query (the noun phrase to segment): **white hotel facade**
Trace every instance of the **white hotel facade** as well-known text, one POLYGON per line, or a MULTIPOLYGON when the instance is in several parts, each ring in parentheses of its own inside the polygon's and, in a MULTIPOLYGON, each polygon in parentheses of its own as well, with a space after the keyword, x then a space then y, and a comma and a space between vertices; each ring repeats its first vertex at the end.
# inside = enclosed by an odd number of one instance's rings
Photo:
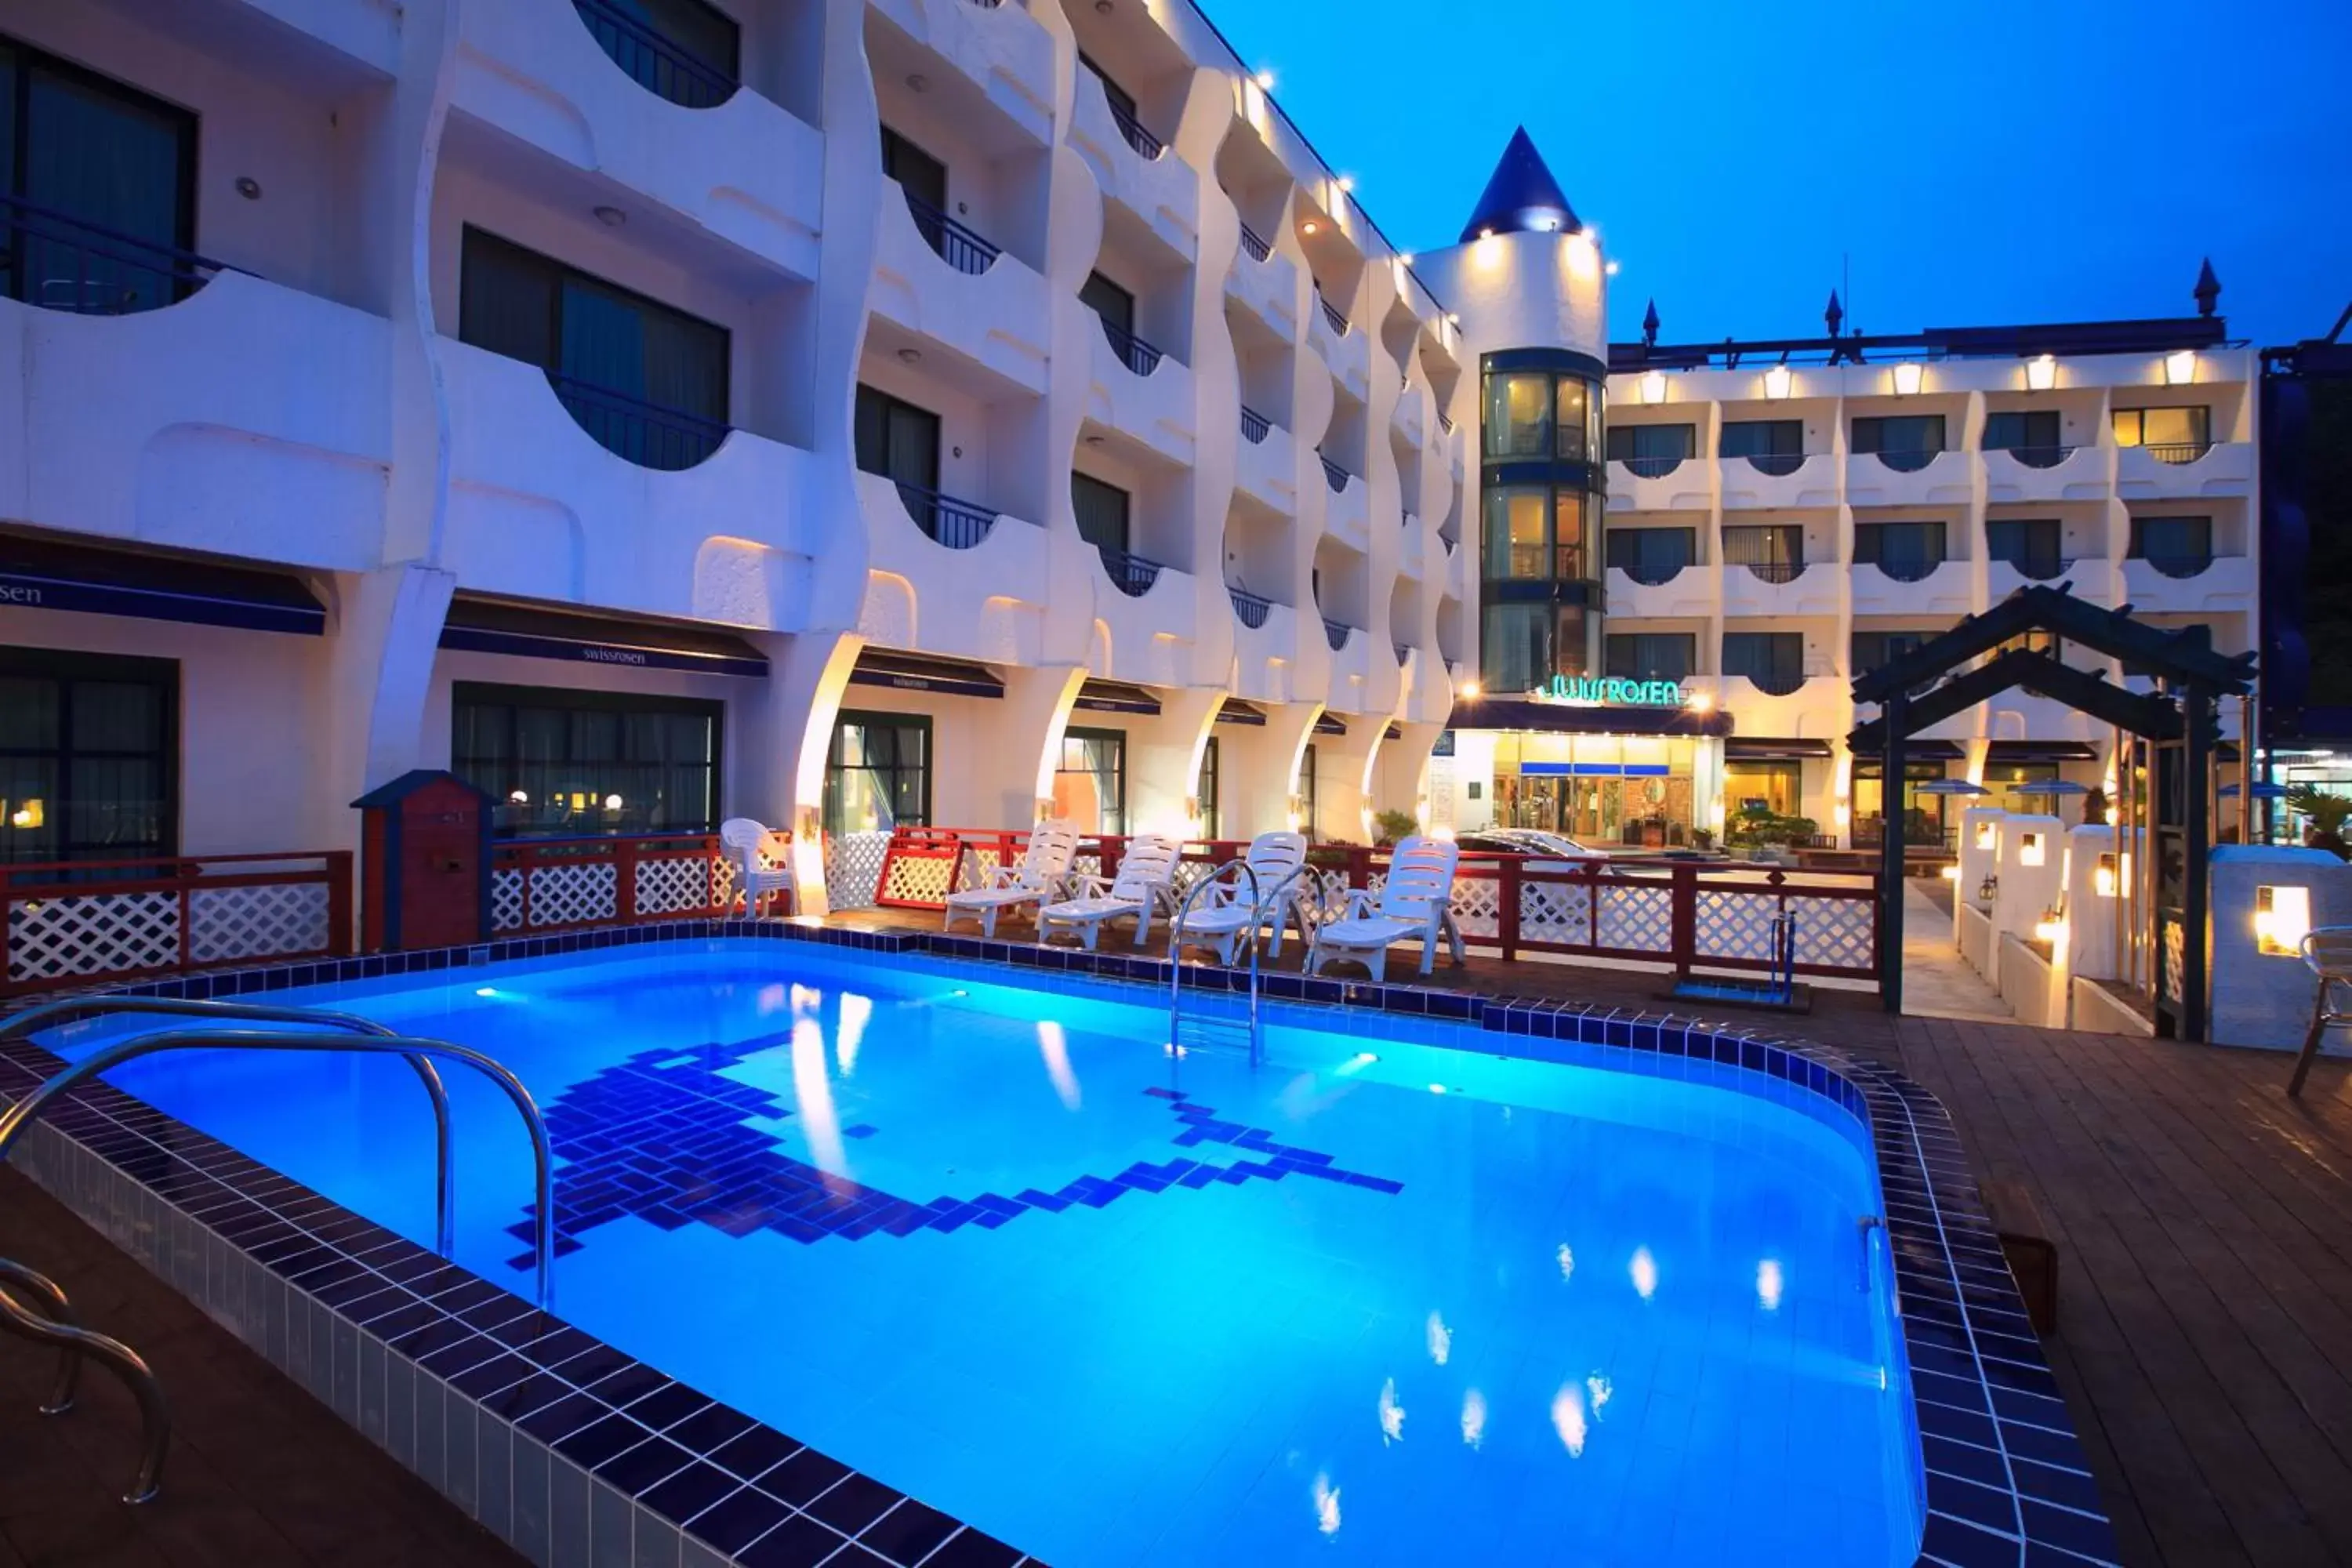
MULTIPOLYGON (((800 830, 804 889, 823 876, 815 829, 1021 826, 1052 808, 1100 830, 1240 837, 1299 818, 1324 837, 1364 842, 1374 809, 1563 827, 1602 845, 1684 842, 1754 797, 1849 837, 1878 799, 1843 753, 1855 668, 2054 572, 2084 595, 2243 650, 2255 634, 2254 361, 2206 316, 2050 341, 1924 334, 1916 351, 1679 351, 1605 342, 1606 255, 1518 141, 1459 246, 1413 258, 1396 251, 1196 9, 1163 0, 0 0, 0 226, 12 229, 0 313, 0 862, 280 852, 353 844, 358 795, 411 769, 449 767, 492 791, 512 835, 702 830, 739 814, 800 830), (1626 706, 1517 700, 1558 676, 1633 680, 1626 706)), ((2021 694, 1950 723, 1916 773, 2099 777, 2109 738, 2021 694)))

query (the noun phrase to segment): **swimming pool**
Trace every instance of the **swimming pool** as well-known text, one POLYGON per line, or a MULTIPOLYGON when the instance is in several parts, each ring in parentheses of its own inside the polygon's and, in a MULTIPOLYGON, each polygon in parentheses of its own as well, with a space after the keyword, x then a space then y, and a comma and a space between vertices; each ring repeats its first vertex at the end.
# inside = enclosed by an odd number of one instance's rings
MULTIPOLYGON (((300 988, 270 998, 349 1009, 411 1032, 483 1047, 518 1071, 545 1108, 559 1157, 557 1310, 604 1341, 887 1483, 1057 1564, 1482 1561, 1909 1563, 1921 1539, 1919 1447, 1884 1260, 1857 1219, 1884 1212, 1874 1164, 1843 1113, 1697 1082, 1449 1048, 1476 1030, 1377 1019, 1374 1037, 1273 1026, 1262 1067, 1223 1049, 1169 1055, 1165 1012, 1136 988, 992 984, 973 970, 811 946, 718 940, 300 988)), ((205 1055, 150 1059, 112 1075, 129 1092, 415 1240, 431 1241, 430 1126, 399 1063, 359 1058, 205 1055)), ((496 1091, 456 1076, 450 1089, 458 1141, 458 1262, 527 1293, 529 1153, 496 1091)), ((50 1047, 75 1058, 129 1025, 54 1031, 50 1047)))

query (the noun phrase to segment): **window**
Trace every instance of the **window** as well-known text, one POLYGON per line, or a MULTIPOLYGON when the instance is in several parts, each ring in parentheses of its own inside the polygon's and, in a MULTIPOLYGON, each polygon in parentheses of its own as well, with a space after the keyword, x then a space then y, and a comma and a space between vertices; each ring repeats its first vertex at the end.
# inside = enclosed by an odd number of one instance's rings
POLYGON ((1983 771, 1982 784, 1992 795, 1971 804, 1993 806, 2008 812, 2042 814, 2050 811, 2053 796, 2019 793, 2020 786, 2059 779, 2061 768, 2056 763, 2024 763, 2003 764, 1988 763, 1983 771))
POLYGON ((2128 553, 2131 558, 2145 560, 2160 574, 2173 577, 2193 576, 2208 569, 2213 558, 2210 517, 2136 517, 2132 518, 2128 553))
POLYGON ((883 171, 887 178, 896 180, 908 195, 929 208, 933 214, 944 214, 948 208, 947 166, 886 124, 880 131, 883 171))
POLYGON ((1722 640, 1721 673, 1727 676, 1745 676, 1761 690, 1771 695, 1788 695, 1797 690, 1804 679, 1804 641, 1801 632, 1725 632, 1722 640))
POLYGON ((498 804, 493 821, 500 837, 711 832, 719 820, 718 784, 722 705, 716 702, 658 696, 459 682, 453 693, 452 772, 491 795, 498 804))
POLYGON ((1219 802, 1220 765, 1219 738, 1213 735, 1206 741, 1196 782, 1195 790, 1201 837, 1213 841, 1222 837, 1219 802))
POLYGON ((1591 461, 1600 448, 1601 441, 1601 413, 1603 395, 1598 385, 1580 377, 1562 374, 1555 379, 1553 456, 1563 460, 1591 461))
POLYGON ((0 38, 0 213, 12 213, 26 224, 0 238, 0 293, 35 305, 79 313, 112 315, 160 308, 183 298, 203 280, 184 256, 194 246, 196 119, 184 110, 19 44, 0 38))
POLYGON ((859 468, 926 491, 937 491, 940 422, 938 416, 860 383, 856 388, 854 416, 856 460, 859 468))
POLYGON ((1688 679, 1694 671, 1696 637, 1693 634, 1610 634, 1604 637, 1605 676, 1625 679, 1681 681, 1688 679))
POLYGON ((1311 841, 1317 835, 1318 767, 1317 747, 1310 742, 1304 748, 1299 766, 1298 795, 1300 805, 1300 826, 1311 841))
POLYGON ((1065 732, 1054 781, 1055 816, 1075 821, 1083 833, 1119 836, 1125 834, 1125 735, 1121 731, 1072 728, 1065 732))
POLYGON ((1696 454, 1696 426, 1688 424, 1661 425, 1612 426, 1606 431, 1606 455, 1609 460, 1624 463, 1634 475, 1648 478, 1662 477, 1696 454))
POLYGON ((178 668, 174 661, 0 647, 0 863, 126 859, 171 855, 176 847, 178 668))
POLYGON ((1636 583, 1652 585, 1666 583, 1696 560, 1696 531, 1689 528, 1610 528, 1604 534, 1608 567, 1624 571, 1636 583))
POLYGON ((1746 810, 1761 809, 1783 816, 1801 815, 1801 763, 1795 761, 1727 761, 1724 790, 1727 810, 1735 816, 1746 810))
POLYGON ((2051 467, 2066 457, 2067 449, 2062 444, 2062 421, 2056 410, 1997 411, 1988 414, 1982 445, 1985 450, 2007 450, 2020 462, 2033 467, 2051 467))
POLYGON ((1856 454, 1876 454, 1886 467, 1906 472, 1924 468, 1945 447, 1945 417, 1940 415, 1887 416, 1856 416, 1852 423, 1853 448, 1856 454))
POLYGON ((2030 579, 2045 580, 2056 577, 2066 564, 2061 558, 2063 529, 2059 519, 1993 519, 1987 521, 1987 543, 1989 559, 2008 563, 2030 579))
POLYGON ((931 720, 923 716, 845 710, 838 717, 828 752, 823 795, 823 826, 828 834, 887 831, 902 826, 928 826, 930 819, 931 720))
POLYGON ((1794 473, 1804 459, 1804 429, 1801 420, 1769 420, 1766 421, 1727 421, 1722 426, 1719 440, 1719 455, 1725 458, 1746 458, 1757 470, 1769 475, 1784 476, 1794 473))
POLYGON ((1905 655, 1941 634, 1939 630, 1876 631, 1855 630, 1851 637, 1851 674, 1859 677, 1905 655))
POLYGON ((2149 456, 2167 462, 2189 463, 2203 456, 2210 445, 2210 410, 2201 406, 2113 409, 2112 427, 2116 445, 2147 448, 2149 456))
POLYGON ((1783 584, 1792 581, 1806 568, 1801 526, 1781 524, 1755 526, 1727 526, 1722 530, 1723 558, 1727 565, 1746 567, 1758 578, 1768 583, 1783 584))
MULTIPOLYGON (((1903 781, 1903 843, 1917 845, 1945 845, 1945 795, 1920 793, 1919 786, 1946 777, 1946 765, 1938 762, 1906 762, 1903 781)), ((1853 774, 1853 816, 1857 847, 1883 842, 1884 826, 1883 770, 1879 763, 1856 759, 1853 774)))
POLYGON ((1940 521, 1856 524, 1854 534, 1855 563, 1876 564, 1885 575, 1898 582, 1916 582, 1925 578, 1946 561, 1946 524, 1940 521))
POLYGON ((1130 535, 1130 497, 1126 490, 1082 473, 1073 472, 1071 483, 1073 505, 1081 539, 1100 550, 1123 554, 1129 552, 1130 535))
POLYGON ((1491 461, 1591 461, 1601 447, 1603 395, 1598 384, 1574 374, 1538 370, 1487 372, 1486 378, 1485 456, 1491 461))
POLYGON ((460 339, 470 344, 538 366, 546 372, 569 412, 600 445, 640 466, 663 469, 687 468, 709 458, 728 432, 730 337, 726 330, 610 284, 470 226, 464 231, 460 289, 460 339))
POLYGON ((1541 487, 1503 487, 1486 491, 1486 534, 1482 567, 1490 580, 1577 581, 1583 577, 1584 495, 1580 489, 1541 487))
POLYGON ((731 96, 740 74, 740 28, 732 19, 702 0, 574 0, 576 9, 601 47, 622 69, 649 90, 671 101, 690 108, 712 107, 731 96))
POLYGON ((1104 323, 1120 336, 1133 333, 1135 298, 1133 294, 1098 271, 1090 273, 1080 291, 1080 301, 1094 310, 1104 323))

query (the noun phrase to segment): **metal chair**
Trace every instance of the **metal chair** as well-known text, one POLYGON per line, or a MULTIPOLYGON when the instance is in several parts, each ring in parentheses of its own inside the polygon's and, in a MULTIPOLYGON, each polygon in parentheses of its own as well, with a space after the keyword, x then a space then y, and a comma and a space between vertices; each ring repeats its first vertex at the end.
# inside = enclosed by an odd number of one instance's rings
POLYGON ((2347 1010, 2332 997, 2333 988, 2340 985, 2352 986, 2352 925, 2314 928, 2304 936, 2299 947, 2303 960, 2318 979, 2313 1017, 2287 1089, 2289 1098, 2299 1097, 2310 1068, 2318 1052, 2326 1028, 2333 1025, 2352 1024, 2352 1010, 2347 1010))

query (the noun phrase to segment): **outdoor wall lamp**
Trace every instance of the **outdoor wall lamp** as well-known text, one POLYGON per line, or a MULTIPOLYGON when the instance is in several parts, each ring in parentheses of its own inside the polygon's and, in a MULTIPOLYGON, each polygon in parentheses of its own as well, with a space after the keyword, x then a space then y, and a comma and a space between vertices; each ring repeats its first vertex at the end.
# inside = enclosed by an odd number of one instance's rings
POLYGON ((1792 384, 1792 374, 1787 364, 1775 364, 1767 369, 1763 377, 1763 384, 1766 397, 1770 400, 1786 400, 1790 395, 1792 384))
POLYGON ((1893 385, 1895 395, 1904 396, 1916 395, 1921 389, 1924 367, 1917 362, 1898 362, 1893 367, 1893 385))
POLYGON ((1664 404, 1667 395, 1667 381, 1664 372, 1655 369, 1643 373, 1640 379, 1641 401, 1645 405, 1654 405, 1664 404))
POLYGON ((2053 355, 2043 353, 2028 361, 2025 369, 2027 390, 2036 392, 2045 392, 2054 389, 2056 374, 2056 362, 2053 355))
POLYGON ((2107 852, 2098 855, 2094 871, 2094 886, 2096 896, 2110 899, 2116 897, 2119 882, 2118 857, 2116 853, 2107 852))
POLYGON ((2026 867, 2040 867, 2045 864, 2044 835, 2035 832, 2021 834, 2020 847, 2020 864, 2026 867))
POLYGON ((1998 888, 1998 878, 1994 875, 1988 875, 1981 880, 1978 891, 1978 899, 1980 903, 1990 904, 1996 899, 1998 888))
POLYGON ((1995 847, 1996 829, 1994 824, 1989 821, 1980 821, 1975 826, 1975 847, 1980 851, 1990 851, 1995 847))
POLYGON ((2197 355, 2193 350, 2179 350, 2166 355, 2163 363, 2165 381, 2168 385, 2186 385, 2193 383, 2197 367, 2197 355))

